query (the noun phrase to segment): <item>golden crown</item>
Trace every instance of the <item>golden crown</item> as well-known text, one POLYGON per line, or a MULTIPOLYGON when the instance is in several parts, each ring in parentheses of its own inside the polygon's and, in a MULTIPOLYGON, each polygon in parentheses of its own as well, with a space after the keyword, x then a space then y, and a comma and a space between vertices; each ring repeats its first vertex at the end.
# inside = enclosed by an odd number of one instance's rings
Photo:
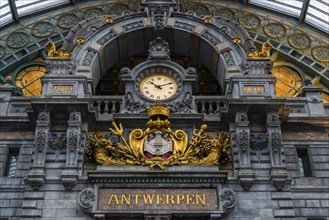
POLYGON ((164 116, 169 117, 170 111, 170 107, 168 107, 164 106, 161 102, 156 102, 153 107, 150 107, 146 110, 148 110, 148 115, 149 117, 156 116, 162 116, 160 115, 164 116))

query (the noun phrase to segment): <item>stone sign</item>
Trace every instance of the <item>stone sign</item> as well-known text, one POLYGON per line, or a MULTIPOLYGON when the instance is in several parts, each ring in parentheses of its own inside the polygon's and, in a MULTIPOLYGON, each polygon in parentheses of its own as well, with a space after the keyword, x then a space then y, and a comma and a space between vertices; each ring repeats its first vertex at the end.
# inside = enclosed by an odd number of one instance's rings
POLYGON ((243 88, 244 93, 247 94, 264 94, 265 92, 265 87, 262 85, 244 85, 243 88))
POLYGON ((152 210, 162 210, 185 211, 189 210, 192 211, 219 211, 218 196, 217 189, 213 188, 208 189, 194 188, 183 189, 159 188, 155 189, 151 188, 115 188, 111 189, 107 188, 99 188, 98 194, 97 211, 116 210, 116 211, 125 210, 133 210, 137 211, 152 210))
POLYGON ((73 93, 73 85, 53 85, 52 88, 52 93, 73 93))

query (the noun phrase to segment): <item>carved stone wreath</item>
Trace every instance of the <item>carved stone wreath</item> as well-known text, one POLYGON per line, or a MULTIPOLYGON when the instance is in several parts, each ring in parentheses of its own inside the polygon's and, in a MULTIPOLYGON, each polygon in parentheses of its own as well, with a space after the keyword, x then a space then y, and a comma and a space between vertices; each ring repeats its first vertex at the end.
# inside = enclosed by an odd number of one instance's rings
POLYGON ((129 6, 124 4, 116 4, 112 6, 111 6, 109 10, 109 14, 121 15, 124 12, 129 10, 129 6))
POLYGON ((234 19, 235 15, 235 14, 231 9, 225 8, 220 8, 222 9, 215 10, 214 15, 217 16, 230 19, 234 19))
POLYGON ((102 10, 99 8, 93 7, 95 8, 91 8, 85 11, 84 13, 84 17, 86 18, 90 17, 94 17, 99 16, 104 14, 102 10))
POLYGON ((264 33, 268 36, 275 39, 279 39, 285 37, 286 35, 286 28, 281 24, 277 22, 270 22, 272 23, 267 23, 264 27, 264 33))
POLYGON ((69 29, 75 26, 79 21, 79 20, 78 16, 77 16, 73 14, 64 14, 60 16, 57 21, 57 25, 60 27, 64 29, 69 29))
POLYGON ((190 11, 192 11, 196 13, 197 15, 198 16, 207 15, 209 14, 209 10, 207 6, 203 4, 195 4, 191 6, 187 9, 190 11))
POLYGON ((255 15, 251 14, 245 14, 247 15, 243 15, 239 20, 240 23, 245 29, 250 30, 255 30, 259 29, 261 25, 261 22, 260 18, 255 15))
POLYGON ((14 49, 16 49, 21 48, 25 46, 30 42, 30 38, 26 33, 22 32, 14 32, 7 37, 6 42, 8 46, 14 49))
POLYGON ((329 61, 329 46, 321 45, 323 46, 318 46, 313 49, 312 52, 312 56, 317 60, 321 62, 328 63, 329 61))
POLYGON ((54 31, 54 26, 49 22, 38 22, 32 26, 32 35, 34 35, 36 37, 41 37, 39 38, 50 36, 54 31))
POLYGON ((311 40, 309 36, 306 34, 302 32, 294 32, 289 38, 289 44, 294 48, 302 50, 307 49, 309 48, 311 44, 311 40))

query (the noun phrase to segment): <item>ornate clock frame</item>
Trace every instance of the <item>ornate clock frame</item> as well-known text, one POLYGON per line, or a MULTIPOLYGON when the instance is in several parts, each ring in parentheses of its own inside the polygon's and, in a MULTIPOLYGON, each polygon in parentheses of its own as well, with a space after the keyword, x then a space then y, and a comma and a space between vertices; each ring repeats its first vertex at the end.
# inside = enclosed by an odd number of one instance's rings
POLYGON ((146 107, 152 105, 155 101, 144 96, 140 90, 140 82, 146 77, 158 73, 167 74, 176 79, 178 86, 176 94, 169 98, 161 101, 171 107, 171 113, 180 112, 188 112, 195 113, 195 108, 192 94, 193 90, 193 83, 196 83, 198 77, 194 68, 190 68, 186 69, 176 63, 171 61, 169 55, 169 46, 162 38, 158 38, 150 43, 149 54, 148 60, 139 64, 132 69, 125 67, 121 69, 120 82, 125 95, 124 94, 123 103, 124 103, 122 111, 125 112, 131 112, 135 113, 146 112, 146 107))

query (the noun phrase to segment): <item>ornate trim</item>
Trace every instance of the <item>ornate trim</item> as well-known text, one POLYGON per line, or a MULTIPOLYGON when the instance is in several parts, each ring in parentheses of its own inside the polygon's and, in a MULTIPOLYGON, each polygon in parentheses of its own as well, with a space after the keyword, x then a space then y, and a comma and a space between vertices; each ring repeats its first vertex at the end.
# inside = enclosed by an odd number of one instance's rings
POLYGON ((232 208, 236 205, 237 201, 237 197, 233 190, 229 188, 223 188, 220 195, 220 200, 221 200, 223 204, 223 208, 227 209, 231 209, 232 208))

